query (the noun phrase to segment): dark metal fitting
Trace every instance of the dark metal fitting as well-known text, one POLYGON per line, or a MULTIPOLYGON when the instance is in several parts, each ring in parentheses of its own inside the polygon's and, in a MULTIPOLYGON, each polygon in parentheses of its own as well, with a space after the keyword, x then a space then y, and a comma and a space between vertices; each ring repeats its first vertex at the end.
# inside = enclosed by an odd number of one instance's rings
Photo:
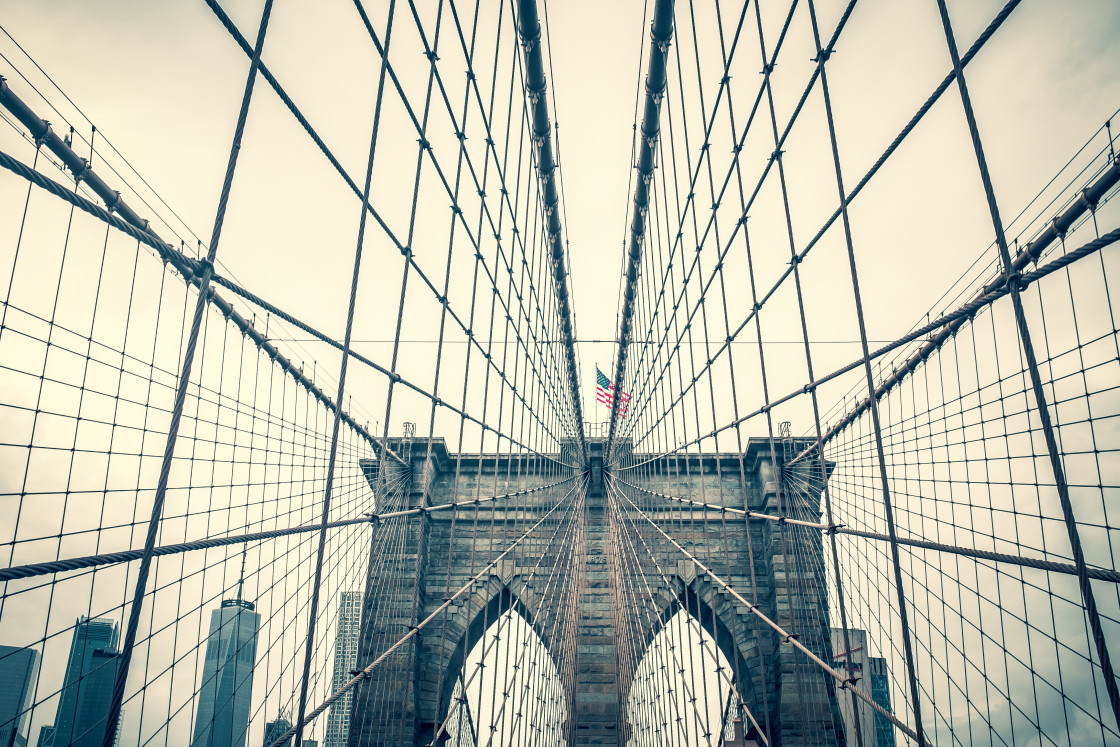
POLYGON ((424 55, 430 62, 434 62, 440 59, 437 53, 433 50, 430 50, 424 53, 424 55))
POLYGON ((817 57, 812 58, 811 61, 816 62, 820 67, 825 62, 827 62, 831 56, 834 50, 830 48, 820 50, 817 57))
POLYGON ((790 643, 793 641, 798 639, 798 634, 788 633, 783 637, 782 642, 785 643, 790 643))
POLYGON ((419 145, 422 150, 430 150, 431 146, 430 142, 424 138, 418 138, 417 141, 419 145))
POLYGON ((457 138, 461 141, 460 142, 464 141, 467 137, 465 133, 461 130, 457 130, 455 133, 457 138))
POLYGON ((724 75, 720 82, 722 86, 723 85, 729 84, 731 77, 730 75, 724 75))
MULTIPOLYGON (((76 184, 82 182, 87 176, 90 171, 90 167, 88 161, 81 157, 82 167, 79 171, 73 172, 74 178, 76 184)), ((112 212, 114 206, 119 199, 119 192, 117 192, 117 199, 112 206, 107 208, 112 212)))
POLYGON ((843 528, 846 525, 840 524, 835 524, 830 526, 826 529, 826 533, 830 535, 834 535, 838 533, 839 529, 843 528))
POLYGON ((388 373, 388 378, 394 383, 399 383, 402 379, 401 374, 394 372, 396 371, 392 371, 388 373))
MULTIPOLYGON (((45 127, 41 135, 37 136, 34 140, 37 149, 42 147, 52 133, 52 128, 48 120, 42 120, 45 127)), ((7 90, 6 85, 3 90, 7 90)))

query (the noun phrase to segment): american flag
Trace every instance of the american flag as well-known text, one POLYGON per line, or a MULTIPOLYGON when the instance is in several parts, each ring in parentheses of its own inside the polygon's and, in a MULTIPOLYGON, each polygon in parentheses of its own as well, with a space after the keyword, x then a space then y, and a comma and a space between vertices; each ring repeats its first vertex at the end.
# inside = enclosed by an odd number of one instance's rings
MULTIPOLYGON (((604 404, 608 409, 611 408, 614 392, 614 387, 610 380, 596 367, 597 382, 596 391, 596 397, 597 401, 604 404)), ((618 412, 621 417, 627 417, 630 394, 622 391, 619 397, 619 407, 618 412)))

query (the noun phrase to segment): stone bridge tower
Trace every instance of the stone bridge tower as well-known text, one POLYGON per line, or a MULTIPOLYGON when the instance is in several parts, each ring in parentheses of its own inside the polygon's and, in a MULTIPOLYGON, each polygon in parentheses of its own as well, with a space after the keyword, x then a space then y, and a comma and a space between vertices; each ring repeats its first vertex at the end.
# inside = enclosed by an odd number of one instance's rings
MULTIPOLYGON (((617 596, 610 567, 609 491, 612 485, 636 502, 655 520, 688 516, 695 531, 676 538, 686 547, 703 547, 713 572, 825 660, 832 661, 822 532, 720 511, 719 506, 777 516, 782 485, 816 485, 780 506, 787 516, 818 521, 821 478, 812 467, 783 467, 783 460, 811 445, 803 440, 777 441, 773 455, 769 439, 751 439, 743 452, 662 457, 636 477, 603 469, 603 439, 591 439, 589 466, 584 472, 569 468, 552 478, 518 478, 529 471, 510 461, 531 457, 449 453, 443 440, 411 439, 394 439, 388 445, 407 462, 362 463, 371 486, 401 485, 399 503, 385 510, 436 505, 534 488, 571 477, 562 490, 582 489, 582 552, 570 559, 544 558, 544 564, 566 561, 568 572, 582 574, 574 599, 557 609, 542 609, 516 561, 499 561, 473 588, 469 598, 456 599, 435 631, 427 630, 395 651, 360 685, 354 699, 350 745, 428 745, 447 713, 455 680, 463 660, 491 622, 514 606, 546 644, 561 629, 576 641, 557 669, 568 672, 565 732, 571 745, 626 745, 631 731, 625 707, 629 685, 620 666, 617 596), (657 492, 707 504, 708 508, 648 497, 657 492), (796 469, 796 480, 775 480, 774 464, 780 476, 796 469), (793 557, 802 558, 794 573, 793 557)), ((796 651, 690 560, 682 555, 654 591, 658 622, 643 627, 643 650, 672 615, 682 609, 698 618, 732 666, 748 708, 760 723, 768 723, 772 745, 843 745, 844 735, 833 686, 796 651)), ((490 521, 489 511, 509 511, 495 502, 471 507, 468 520, 461 514, 452 532, 452 511, 427 513, 408 522, 391 564, 379 566, 369 578, 365 596, 393 594, 390 619, 371 620, 363 613, 358 668, 365 666, 441 605, 471 578, 467 559, 507 545, 524 530, 525 522, 490 521), (476 537, 471 526, 488 528, 476 537)), ((556 489, 521 496, 518 511, 533 515, 563 497, 556 489)), ((373 543, 381 542, 386 522, 381 523, 373 543)))

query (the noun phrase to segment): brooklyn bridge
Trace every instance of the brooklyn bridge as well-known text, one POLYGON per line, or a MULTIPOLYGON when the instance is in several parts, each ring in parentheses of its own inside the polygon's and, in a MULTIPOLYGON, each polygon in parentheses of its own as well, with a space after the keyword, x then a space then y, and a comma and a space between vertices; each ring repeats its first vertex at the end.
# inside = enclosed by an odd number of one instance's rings
POLYGON ((1120 524, 1120 303, 1119 8, 1109 2, 805 0, 323 0, 191 0, 151 3, 6 3, 0 25, 0 747, 317 747, 542 745, 843 747, 1120 744, 1120 524))

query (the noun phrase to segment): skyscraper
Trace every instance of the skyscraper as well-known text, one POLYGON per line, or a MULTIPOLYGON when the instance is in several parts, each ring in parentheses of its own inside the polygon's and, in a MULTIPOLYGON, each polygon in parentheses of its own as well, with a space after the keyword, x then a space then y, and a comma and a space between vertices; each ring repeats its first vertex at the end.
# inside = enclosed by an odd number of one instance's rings
POLYGON ((115 621, 102 618, 79 618, 75 626, 61 697, 54 725, 54 745, 80 747, 101 747, 107 727, 108 715, 120 654, 115 650, 118 640, 118 629, 115 621))
MULTIPOLYGON (((868 691, 874 701, 884 708, 887 712, 891 712, 890 690, 890 681, 884 657, 869 657, 868 677, 869 681, 868 691)), ((876 711, 874 715, 875 731, 875 743, 877 747, 895 747, 895 736, 894 727, 890 720, 876 711)))
MULTIPOLYGON (((843 631, 834 627, 831 632, 834 654, 832 667, 841 672, 845 672, 850 658, 853 674, 858 680, 857 686, 870 695, 875 702, 891 713, 889 676, 884 658, 870 656, 867 646, 867 632, 849 627, 849 638, 852 648, 846 652, 843 646, 843 631)), ((858 706, 858 718, 865 747, 894 747, 893 725, 884 717, 862 702, 858 706)), ((836 695, 847 733, 847 745, 857 745, 855 732, 857 715, 853 708, 851 694, 837 687, 836 695)))
POLYGON ((205 654, 192 747, 242 747, 246 744, 260 616, 254 610, 254 605, 242 598, 242 581, 236 598, 224 600, 212 613, 205 654))
MULTIPOLYGON (((263 747, 268 747, 280 737, 292 728, 292 724, 282 713, 273 721, 267 722, 265 727, 264 738, 262 743, 263 747)), ((293 743, 290 737, 283 743, 285 747, 289 747, 293 743)))
POLYGON ((54 725, 45 725, 40 728, 39 736, 36 743, 37 747, 53 747, 54 743, 55 729, 54 725))
POLYGON ((26 716, 25 711, 37 676, 39 656, 38 650, 0 645, 0 747, 25 747, 28 738, 22 733, 26 716))
MULTIPOLYGON (((332 693, 341 688, 351 677, 351 673, 356 667, 361 608, 361 596, 359 592, 345 591, 340 594, 338 618, 331 686, 332 693)), ((323 747, 347 747, 353 695, 352 691, 348 691, 330 708, 323 747)))

